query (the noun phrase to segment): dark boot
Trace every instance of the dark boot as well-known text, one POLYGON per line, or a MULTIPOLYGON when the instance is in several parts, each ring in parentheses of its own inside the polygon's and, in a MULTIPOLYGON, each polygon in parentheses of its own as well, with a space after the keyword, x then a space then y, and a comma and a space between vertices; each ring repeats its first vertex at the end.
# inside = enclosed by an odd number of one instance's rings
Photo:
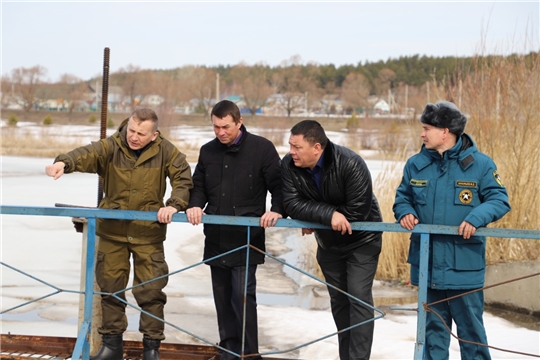
POLYGON ((122 334, 114 334, 112 335, 102 335, 102 346, 96 355, 90 358, 90 360, 123 360, 123 343, 122 334))
POLYGON ((159 340, 155 340, 151 339, 143 338, 143 355, 142 360, 159 360, 159 349, 161 341, 159 340))

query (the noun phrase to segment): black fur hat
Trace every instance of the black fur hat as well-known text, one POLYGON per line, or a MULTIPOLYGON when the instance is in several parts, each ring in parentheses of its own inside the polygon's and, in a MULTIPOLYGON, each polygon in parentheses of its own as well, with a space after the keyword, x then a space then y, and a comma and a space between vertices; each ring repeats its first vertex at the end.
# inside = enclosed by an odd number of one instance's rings
POLYGON ((425 108, 421 116, 420 120, 422 123, 431 125, 440 128, 448 128, 450 132, 458 136, 458 137, 462 135, 464 131, 467 122, 467 118, 460 111, 455 104, 447 101, 440 101, 436 104, 428 103, 425 108))

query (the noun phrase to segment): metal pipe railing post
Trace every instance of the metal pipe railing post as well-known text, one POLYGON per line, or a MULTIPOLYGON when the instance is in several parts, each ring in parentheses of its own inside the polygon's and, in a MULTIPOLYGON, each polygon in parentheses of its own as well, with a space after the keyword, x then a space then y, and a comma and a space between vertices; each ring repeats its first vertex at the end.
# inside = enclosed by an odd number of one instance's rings
POLYGON ((84 294, 84 313, 82 326, 81 326, 73 352, 72 359, 78 359, 82 356, 82 360, 88 360, 90 357, 90 344, 88 340, 88 335, 92 327, 92 314, 94 290, 94 274, 96 227, 96 217, 88 218, 87 229, 87 242, 86 265, 85 287, 84 294))
POLYGON ((415 360, 423 360, 425 351, 425 339, 426 317, 426 310, 424 306, 427 302, 427 294, 429 270, 429 244, 430 236, 426 233, 422 233, 420 237, 420 260, 419 273, 418 296, 418 305, 417 328, 417 334, 414 357, 415 360))
POLYGON ((247 237, 246 260, 246 265, 245 272, 244 287, 243 310, 243 315, 242 338, 242 345, 241 351, 242 359, 244 359, 245 351, 244 353, 245 343, 246 326, 247 316, 247 300, 248 282, 250 259, 250 233, 251 227, 247 227, 247 237))

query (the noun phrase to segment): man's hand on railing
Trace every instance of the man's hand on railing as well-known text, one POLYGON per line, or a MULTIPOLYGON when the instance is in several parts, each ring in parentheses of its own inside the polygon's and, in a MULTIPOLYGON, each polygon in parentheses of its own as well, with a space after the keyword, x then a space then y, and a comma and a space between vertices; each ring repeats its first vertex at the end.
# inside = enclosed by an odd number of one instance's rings
POLYGON ((352 234, 352 230, 351 226, 349 222, 344 215, 337 211, 334 211, 331 221, 331 225, 332 229, 339 232, 343 235, 347 232, 350 236, 352 234))
POLYGON ((187 221, 193 225, 197 225, 201 223, 202 221, 202 215, 204 215, 204 213, 200 207, 193 207, 186 210, 187 221))
POLYGON ((157 216, 159 223, 171 224, 173 215, 177 212, 177 209, 171 206, 167 206, 159 209, 158 212, 157 216))
POLYGON ((412 230, 417 223, 418 225, 418 219, 412 214, 408 214, 404 216, 403 216, 401 220, 400 221, 400 225, 404 228, 408 230, 412 230))
POLYGON ((459 235, 463 235, 464 240, 465 239, 468 239, 475 234, 476 230, 476 227, 475 227, 471 224, 465 221, 463 221, 459 227, 458 232, 459 235))
POLYGON ((270 211, 264 213, 261 218, 260 221, 260 226, 264 228, 266 228, 271 227, 275 225, 278 219, 282 218, 282 215, 278 213, 270 211))

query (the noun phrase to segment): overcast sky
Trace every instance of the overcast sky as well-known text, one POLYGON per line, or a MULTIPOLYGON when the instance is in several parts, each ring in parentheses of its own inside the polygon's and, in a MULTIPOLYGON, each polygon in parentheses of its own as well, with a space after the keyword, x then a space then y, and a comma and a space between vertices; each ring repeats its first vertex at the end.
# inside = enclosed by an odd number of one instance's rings
POLYGON ((118 2, 75 2, 71 1, 39 2, 7 1, 1 2, 2 31, 1 48, 2 75, 8 75, 13 68, 41 65, 48 70, 47 79, 57 82, 61 74, 69 73, 86 80, 103 72, 103 55, 105 46, 110 48, 110 73, 130 64, 146 69, 169 69, 187 65, 233 65, 243 62, 249 65, 260 63, 276 66, 298 55, 303 63, 333 64, 338 65, 372 62, 413 55, 442 56, 470 56, 480 53, 520 53, 539 50, 539 1, 459 1, 329 2, 118 2))

